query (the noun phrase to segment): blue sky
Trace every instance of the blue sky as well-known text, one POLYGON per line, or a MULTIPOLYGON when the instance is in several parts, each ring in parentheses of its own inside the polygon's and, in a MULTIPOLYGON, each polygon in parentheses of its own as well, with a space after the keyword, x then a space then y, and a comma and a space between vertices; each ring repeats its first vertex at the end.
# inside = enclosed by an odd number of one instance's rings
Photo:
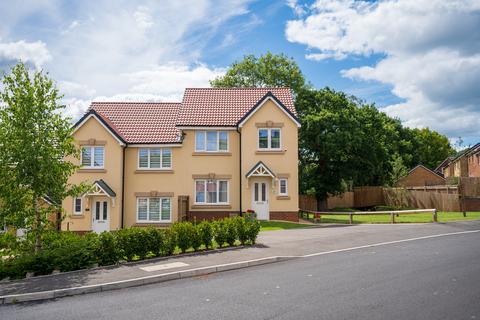
POLYGON ((238 0, 227 1, 213 0, 113 1, 109 0, 83 1, 36 0, 0 3, 0 69, 6 70, 20 58, 34 67, 49 71, 65 94, 66 114, 77 119, 93 100, 134 100, 163 101, 180 100, 185 87, 208 86, 208 80, 223 73, 228 65, 248 54, 260 55, 268 51, 287 54, 295 59, 310 82, 317 88, 327 86, 353 94, 377 106, 391 116, 398 117, 407 125, 413 127, 430 127, 448 136, 454 142, 460 135, 466 145, 480 141, 480 89, 480 4, 478 0, 414 0, 356 1, 348 0, 272 1, 238 0))

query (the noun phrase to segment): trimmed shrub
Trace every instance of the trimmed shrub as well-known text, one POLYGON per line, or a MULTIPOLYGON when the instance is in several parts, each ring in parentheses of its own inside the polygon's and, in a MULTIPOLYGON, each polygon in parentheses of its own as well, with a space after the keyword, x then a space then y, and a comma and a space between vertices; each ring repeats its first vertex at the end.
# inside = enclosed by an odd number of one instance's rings
POLYGON ((257 220, 253 220, 249 221, 246 221, 245 224, 246 233, 248 240, 251 244, 255 244, 256 242, 257 237, 260 231, 260 222, 257 220))
POLYGON ((246 225, 247 223, 245 219, 245 218, 238 216, 233 219, 235 224, 236 232, 238 239, 241 243, 243 245, 248 241, 248 237, 246 225))
POLYGON ((236 227, 235 218, 227 218, 226 220, 225 218, 226 236, 226 241, 230 246, 234 246, 237 239, 237 232, 236 227))
POLYGON ((220 248, 224 245, 227 240, 227 232, 226 223, 225 219, 221 220, 218 220, 214 221, 213 225, 214 233, 214 238, 220 248))
POLYGON ((201 240, 201 242, 205 247, 207 249, 212 247, 212 245, 214 234, 212 223, 207 221, 202 221, 201 223, 197 225, 198 230, 201 240))
MULTIPOLYGON (((172 228, 175 232, 177 236, 177 245, 184 254, 189 248, 193 247, 196 230, 192 223, 188 222, 178 222, 173 225, 172 228)), ((195 245, 197 244, 196 242, 195 245)))
POLYGON ((81 237, 76 241, 69 243, 64 246, 49 250, 44 250, 45 253, 53 258, 55 268, 63 272, 67 271, 71 271, 89 268, 97 262, 96 245, 95 247, 96 238, 96 234, 89 236, 81 237))
POLYGON ((110 232, 103 232, 98 236, 98 240, 96 242, 96 251, 95 249, 96 255, 97 263, 102 266, 117 264, 122 256, 122 253, 120 248, 115 234, 110 232))
POLYGON ((198 250, 202 244, 203 243, 202 238, 200 231, 200 228, 197 226, 199 225, 192 225, 193 227, 192 231, 191 229, 192 235, 191 233, 192 241, 192 246, 194 250, 194 251, 198 251, 198 250))
POLYGON ((130 228, 128 229, 124 229, 117 231, 117 237, 119 246, 122 251, 122 256, 128 261, 133 261, 137 255, 140 259, 144 259, 147 255, 150 249, 146 246, 147 238, 147 234, 146 230, 139 228, 130 228))
POLYGON ((169 229, 159 230, 162 232, 163 236, 163 246, 161 252, 162 255, 165 256, 171 255, 174 253, 175 249, 177 246, 177 235, 175 231, 171 228, 167 228, 169 229))
POLYGON ((162 231, 154 227, 150 227, 146 229, 147 242, 146 245, 148 249, 148 251, 152 253, 155 257, 162 255, 162 253, 164 245, 164 235, 162 231))

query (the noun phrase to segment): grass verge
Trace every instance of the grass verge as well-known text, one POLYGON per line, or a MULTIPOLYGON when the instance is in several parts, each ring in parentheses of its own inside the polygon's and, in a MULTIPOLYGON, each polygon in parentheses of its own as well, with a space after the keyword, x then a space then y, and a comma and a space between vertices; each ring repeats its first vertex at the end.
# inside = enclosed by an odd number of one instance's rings
POLYGON ((261 231, 283 230, 289 229, 306 228, 312 227, 311 225, 301 224, 291 222, 273 221, 262 221, 260 222, 261 226, 261 231))
MULTIPOLYGON (((467 212, 466 217, 463 217, 463 213, 459 212, 438 212, 438 222, 460 221, 480 219, 480 212, 467 212)), ((397 223, 425 223, 432 222, 432 214, 428 213, 420 213, 418 214, 408 214, 396 216, 394 221, 397 223)), ((390 215, 353 215, 353 223, 390 223, 390 215)), ((320 223, 330 223, 349 224, 349 215, 329 215, 321 217, 320 223)))

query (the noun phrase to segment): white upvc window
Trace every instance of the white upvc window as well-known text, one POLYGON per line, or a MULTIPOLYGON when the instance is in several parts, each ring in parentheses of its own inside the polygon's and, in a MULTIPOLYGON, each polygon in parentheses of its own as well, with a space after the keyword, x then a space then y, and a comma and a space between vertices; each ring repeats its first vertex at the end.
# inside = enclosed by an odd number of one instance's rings
POLYGON ((279 195, 288 195, 288 179, 282 178, 283 179, 279 179, 279 195))
POLYGON ((167 148, 140 148, 138 151, 138 169, 172 169, 172 154, 171 149, 167 148))
POLYGON ((157 197, 137 197, 137 223, 146 223, 171 222, 171 214, 172 210, 171 205, 171 198, 157 197))
POLYGON ((195 180, 195 204, 229 204, 229 187, 228 180, 195 180))
POLYGON ((216 131, 211 130, 207 131, 195 131, 195 151, 200 152, 224 152, 228 151, 229 145, 229 135, 227 131, 216 131))
POLYGON ((92 168, 99 169, 104 168, 104 147, 102 146, 82 146, 81 151, 81 164, 83 168, 92 168))
POLYGON ((280 150, 281 148, 281 129, 279 128, 262 128, 258 129, 258 149, 263 150, 280 150))
POLYGON ((83 212, 83 203, 82 198, 78 197, 74 198, 73 199, 73 203, 74 209, 73 211, 75 215, 81 215, 83 212))

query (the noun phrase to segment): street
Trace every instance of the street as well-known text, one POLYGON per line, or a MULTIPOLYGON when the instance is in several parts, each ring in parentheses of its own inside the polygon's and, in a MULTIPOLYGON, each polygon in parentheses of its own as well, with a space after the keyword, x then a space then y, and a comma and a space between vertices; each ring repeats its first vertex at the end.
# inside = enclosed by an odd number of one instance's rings
POLYGON ((255 319, 480 319, 480 233, 468 233, 413 241, 297 259, 279 263, 220 273, 213 275, 121 290, 71 297, 50 301, 0 306, 0 319, 255 319))

